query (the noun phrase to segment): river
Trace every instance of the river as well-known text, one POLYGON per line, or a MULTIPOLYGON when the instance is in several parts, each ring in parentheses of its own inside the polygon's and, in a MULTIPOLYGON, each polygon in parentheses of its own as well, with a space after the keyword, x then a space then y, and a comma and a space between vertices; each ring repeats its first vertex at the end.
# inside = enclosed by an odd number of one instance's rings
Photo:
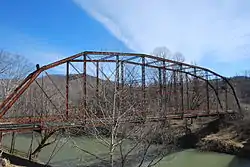
MULTIPOLYGON (((78 149, 72 147, 72 141, 80 147, 91 152, 100 155, 106 150, 102 144, 98 144, 95 139, 76 137, 72 138, 62 138, 53 144, 43 149, 39 156, 39 160, 45 163, 50 159, 49 164, 56 167, 65 167, 69 166, 72 167, 81 166, 82 163, 86 165, 89 161, 93 160, 93 156, 89 156, 89 154, 83 152, 78 149)), ((236 157, 231 155, 215 153, 207 152, 199 152, 193 149, 189 149, 171 154, 165 157, 160 163, 155 166, 160 167, 250 167, 250 160, 242 159, 236 157)), ((22 152, 28 152, 30 147, 31 135, 18 135, 16 141, 14 148, 22 152)), ((6 146, 10 146, 11 136, 7 134, 3 139, 3 144, 6 146)), ((33 147, 34 149, 36 144, 34 144, 33 147)), ((35 141, 37 141, 35 137, 35 141)))

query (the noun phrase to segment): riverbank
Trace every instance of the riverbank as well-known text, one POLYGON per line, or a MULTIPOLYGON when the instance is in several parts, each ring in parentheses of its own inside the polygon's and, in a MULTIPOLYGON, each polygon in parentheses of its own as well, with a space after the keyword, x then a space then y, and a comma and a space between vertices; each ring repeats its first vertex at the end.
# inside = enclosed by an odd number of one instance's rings
POLYGON ((182 148, 194 148, 200 151, 207 152, 213 152, 224 153, 234 155, 245 158, 250 158, 250 122, 249 118, 241 120, 231 121, 227 121, 224 117, 210 122, 206 125, 193 131, 192 133, 184 136, 179 139, 182 148))
MULTIPOLYGON (((250 119, 247 117, 242 120, 231 120, 226 117, 221 117, 216 119, 212 118, 200 118, 193 120, 189 122, 188 126, 186 126, 185 121, 173 121, 171 122, 167 132, 163 129, 159 130, 157 135, 153 136, 154 140, 157 144, 174 145, 177 152, 180 149, 196 149, 203 152, 211 152, 224 153, 239 156, 246 158, 250 158, 250 142, 247 141, 250 139, 250 119)), ((109 136, 108 130, 99 130, 105 137, 109 136)), ((132 134, 133 137, 137 137, 136 134, 132 134)), ((84 135, 85 133, 80 132, 84 135)))
MULTIPOLYGON (((207 118, 203 120, 199 118, 192 121, 188 120, 188 127, 185 127, 185 121, 173 121, 170 126, 166 126, 157 130, 158 135, 153 134, 155 145, 165 145, 172 146, 169 150, 167 157, 172 156, 172 154, 184 152, 190 148, 195 149, 195 151, 210 152, 215 152, 231 154, 226 156, 235 157, 230 155, 244 156, 248 158, 249 153, 246 145, 248 142, 247 140, 249 136, 250 129, 248 124, 248 120, 238 122, 232 121, 228 121, 224 118, 217 119, 207 118)), ((91 162, 94 158, 85 153, 82 152, 73 147, 72 142, 77 144, 78 148, 83 148, 90 152, 95 153, 101 156, 105 155, 107 152, 106 147, 99 143, 100 141, 82 134, 83 135, 69 137, 65 136, 58 136, 58 141, 49 146, 44 148, 41 152, 38 158, 41 162, 48 162, 49 157, 52 157, 50 164, 53 165, 65 166, 66 165, 77 166, 76 163, 89 164, 86 162, 91 162)), ((31 135, 27 134, 17 135, 16 145, 15 149, 25 152, 27 152, 30 146, 31 135)), ((4 137, 4 143, 7 147, 10 143, 11 135, 4 137)), ((128 162, 133 162, 139 159, 137 155, 132 154, 128 159, 132 160, 128 162)), ((33 147, 35 148, 37 144, 35 139, 33 147)), ((39 139, 39 134, 35 137, 39 139)))
MULTIPOLYGON (((207 135, 207 136, 203 138, 197 143, 196 148, 202 151, 211 151, 215 152, 224 153, 235 155, 239 155, 240 151, 244 148, 244 146, 243 142, 238 140, 233 137, 235 137, 234 135, 230 133, 229 129, 225 129, 218 132, 218 133, 207 135)), ((245 156, 247 156, 246 154, 245 156)))
POLYGON ((1 161, 2 167, 4 163, 5 165, 5 167, 32 167, 30 166, 35 167, 51 167, 51 166, 38 163, 39 162, 29 161, 28 159, 22 158, 16 155, 8 154, 10 153, 3 152, 1 156, 1 161), (3 164, 2 161, 5 161, 3 164))
MULTIPOLYGON (((247 129, 237 123, 225 121, 225 119, 206 120, 193 120, 193 124, 190 124, 187 130, 182 122, 178 121, 173 122, 173 125, 169 127, 168 132, 164 133, 166 136, 154 136, 158 138, 157 142, 164 144, 168 144, 173 146, 166 155, 161 166, 163 167, 167 165, 171 167, 181 166, 190 167, 196 167, 203 166, 204 160, 208 164, 206 167, 212 166, 221 167, 242 167, 242 165, 236 165, 230 166, 226 165, 235 159, 239 160, 234 156, 238 154, 242 149, 237 151, 230 147, 231 145, 242 146, 237 144, 244 140, 238 140, 238 138, 247 138, 247 129), (219 154, 214 152, 218 152, 225 153, 234 155, 219 154), (194 150, 189 152, 190 148, 197 148, 194 150), (226 145, 226 150, 221 146, 226 145), (215 165, 221 162, 221 166, 215 165), (211 144, 216 142, 220 144, 211 144), (177 147, 173 147, 175 143, 177 147), (200 164, 196 162, 200 160, 200 164), (240 136, 240 132, 242 131, 240 136), (198 152, 202 151, 202 153, 198 152)), ((89 166, 95 158, 72 147, 72 140, 81 148, 83 148, 90 152, 95 153, 100 156, 106 155, 107 151, 103 145, 99 144, 97 139, 88 137, 84 135, 83 136, 71 137, 59 137, 57 142, 44 148, 39 155, 38 159, 42 162, 46 163, 51 156, 53 157, 49 164, 52 166, 71 166, 73 167, 81 165, 89 166), (55 147, 57 151, 53 154, 55 147)), ((31 139, 31 135, 27 134, 17 135, 16 145, 15 149, 25 152, 27 152, 29 148, 31 139)), ((128 158, 131 163, 136 161, 140 156, 132 154, 128 158)), ((11 135, 4 137, 4 144, 10 144, 11 135)), ((158 131, 160 133, 164 128, 158 131)), ((249 167, 249 162, 246 163, 249 167)), ((244 141, 243 144, 245 146, 244 141)))

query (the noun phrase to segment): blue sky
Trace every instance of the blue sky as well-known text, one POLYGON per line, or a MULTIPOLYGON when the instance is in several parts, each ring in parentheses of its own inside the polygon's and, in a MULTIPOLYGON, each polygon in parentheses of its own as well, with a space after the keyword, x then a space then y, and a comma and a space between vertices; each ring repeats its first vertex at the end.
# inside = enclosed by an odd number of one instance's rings
POLYGON ((2 0, 0 3, 1 8, 0 13, 0 48, 12 52, 21 54, 25 56, 34 63, 45 64, 56 60, 62 57, 65 57, 86 50, 104 50, 127 51, 131 51, 122 42, 118 40, 104 27, 97 21, 87 14, 72 1, 68 0, 27 0, 23 1, 17 0, 2 0))
POLYGON ((190 1, 178 0, 174 1, 164 0, 147 1, 143 0, 128 0, 124 1, 110 0, 15 0, 0 0, 0 48, 10 52, 17 53, 26 56, 30 61, 34 63, 46 64, 67 56, 86 50, 118 51, 123 52, 136 52, 151 53, 155 47, 161 46, 165 46, 172 52, 181 52, 185 57, 188 62, 195 61, 200 65, 210 68, 224 75, 233 75, 237 72, 241 72, 250 68, 249 64, 250 60, 250 0, 223 0, 219 1, 215 0, 194 0, 190 1))

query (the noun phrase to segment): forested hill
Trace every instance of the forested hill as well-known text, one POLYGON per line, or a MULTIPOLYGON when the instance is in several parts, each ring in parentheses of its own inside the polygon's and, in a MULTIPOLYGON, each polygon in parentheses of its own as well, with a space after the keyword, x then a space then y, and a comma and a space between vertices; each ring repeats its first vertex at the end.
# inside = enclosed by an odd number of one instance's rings
POLYGON ((242 76, 234 76, 236 77, 232 77, 231 76, 230 81, 234 86, 237 93, 238 98, 240 99, 241 103, 248 104, 250 104, 250 77, 242 76))
MULTIPOLYGON (((250 104, 250 77, 242 76, 236 76, 229 78, 230 83, 231 82, 235 89, 238 97, 241 103, 248 104, 250 104)), ((63 89, 62 83, 65 83, 65 76, 61 75, 51 75, 50 77, 55 83, 57 85, 61 88, 63 89)), ((95 85, 96 83, 96 78, 88 75, 87 78, 89 84, 95 85)), ((76 85, 80 83, 75 82, 73 88, 74 86, 74 92, 77 92, 78 89, 81 89, 81 83, 80 85, 76 85)), ((69 77, 72 79, 80 78, 82 78, 77 75, 73 75, 69 77)), ((1 90, 0 89, 1 95, 3 92, 1 91, 5 90, 2 88, 4 85, 5 84, 1 84, 1 90)), ((45 81, 47 80, 46 78, 45 81)), ((3 82, 2 80, 1 82, 3 82)))

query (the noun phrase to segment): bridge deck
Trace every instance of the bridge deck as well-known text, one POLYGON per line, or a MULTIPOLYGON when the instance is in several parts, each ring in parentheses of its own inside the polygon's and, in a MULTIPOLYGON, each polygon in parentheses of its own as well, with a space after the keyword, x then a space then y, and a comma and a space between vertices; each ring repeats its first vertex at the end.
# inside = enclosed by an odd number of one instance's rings
MULTIPOLYGON (((55 117, 58 119, 52 118, 54 119, 50 118, 48 122, 48 120, 44 120, 40 118, 41 121, 33 122, 34 120, 29 122, 23 123, 16 121, 18 122, 11 122, 11 119, 1 119, 0 122, 0 132, 5 132, 22 131, 43 130, 50 129, 54 129, 69 128, 83 126, 97 126, 106 125, 114 123, 112 119, 106 119, 102 118, 96 119, 87 119, 79 121, 74 120, 74 123, 72 123, 72 120, 68 120, 68 121, 60 119, 61 118, 55 117)), ((172 119, 179 120, 185 118, 214 117, 221 116, 227 114, 232 114, 235 112, 211 113, 201 112, 203 113, 193 114, 186 114, 182 115, 182 114, 169 115, 158 117, 147 117, 146 120, 148 122, 157 122, 169 120, 174 120, 172 119)), ((142 123, 146 121, 141 117, 137 118, 133 117, 128 117, 123 119, 119 120, 120 123, 142 123)))

